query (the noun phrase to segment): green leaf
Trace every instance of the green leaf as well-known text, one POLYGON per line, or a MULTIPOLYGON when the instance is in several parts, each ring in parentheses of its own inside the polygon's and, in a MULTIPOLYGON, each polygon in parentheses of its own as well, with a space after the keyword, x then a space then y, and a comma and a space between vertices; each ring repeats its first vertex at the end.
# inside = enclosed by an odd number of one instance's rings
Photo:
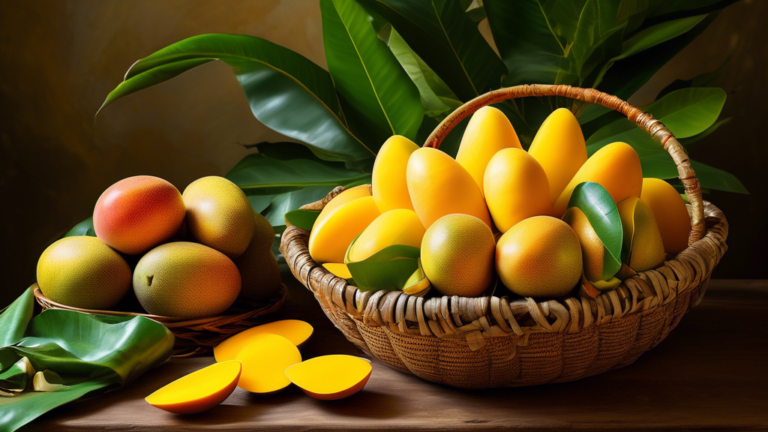
MULTIPOLYGON (((745 187, 734 175, 717 168, 692 160, 691 164, 703 190, 708 189, 745 194, 750 194, 745 187)), ((648 177, 664 179, 674 179, 678 178, 678 172, 675 164, 671 157, 667 154, 659 154, 640 159, 644 177, 648 177)))
POLYGON ((96 235, 93 224, 93 217, 89 217, 89 218, 81 222, 76 225, 65 234, 64 237, 79 236, 89 236, 96 237, 96 235))
POLYGON ((650 12, 649 17, 660 17, 666 15, 678 14, 693 15, 710 12, 727 7, 729 5, 737 2, 739 0, 664 0, 650 12))
POLYGON ((479 6, 481 7, 474 8, 466 11, 466 13, 469 17, 474 23, 478 23, 487 17, 485 9, 483 6, 479 6))
MULTIPOLYGON (((10 305, 2 310, 0 314, 0 347, 11 345, 21 339, 27 326, 33 315, 34 307, 34 297, 32 289, 28 289, 10 305)), ((3 370, 5 366, 0 361, 0 370, 3 370)))
POLYGON ((305 210, 299 209, 285 213, 285 220, 293 225, 305 230, 310 231, 320 213, 320 211, 305 210))
POLYGON ((369 20, 369 15, 356 1, 342 0, 320 0, 323 25, 323 38, 327 63, 341 100, 344 113, 353 131, 359 136, 366 137, 366 142, 376 143, 376 149, 392 135, 403 135, 413 140, 419 127, 423 112, 418 91, 385 43, 379 39, 369 20))
POLYGON ((421 1, 399 0, 359 0, 365 5, 374 10, 392 24, 392 25, 408 44, 453 91, 463 101, 467 101, 485 92, 487 88, 499 88, 502 75, 506 73, 506 67, 480 33, 477 26, 462 8, 459 2, 450 0, 427 0, 421 1))
POLYGON ((365 260, 353 263, 347 263, 348 268, 359 290, 364 291, 389 290, 401 290, 412 274, 419 268, 418 260, 421 251, 416 247, 401 245, 394 245, 383 249, 365 260))
POLYGON ((261 212, 274 228, 285 225, 285 214, 290 211, 298 209, 305 204, 317 201, 325 197, 335 186, 312 186, 298 190, 275 195, 267 208, 261 212))
POLYGON ((712 87, 714 82, 721 76, 723 71, 729 62, 731 57, 730 54, 720 66, 713 70, 699 75, 689 80, 676 80, 660 92, 657 98, 660 98, 667 94, 680 89, 692 87, 712 87))
POLYGON ((715 131, 721 126, 730 122, 733 118, 726 118, 715 123, 711 126, 701 133, 694 136, 682 139, 679 139, 679 141, 682 145, 687 146, 704 138, 708 136, 715 131))
POLYGON ((253 113, 257 119, 272 129, 309 145, 316 154, 326 160, 356 160, 368 158, 375 154, 381 143, 365 144, 350 132, 343 117, 331 77, 327 72, 309 60, 293 51, 260 38, 240 35, 208 34, 189 38, 168 46, 137 62, 129 69, 123 82, 109 94, 101 109, 120 98, 167 80, 202 64, 218 59, 231 66, 246 95, 253 113))

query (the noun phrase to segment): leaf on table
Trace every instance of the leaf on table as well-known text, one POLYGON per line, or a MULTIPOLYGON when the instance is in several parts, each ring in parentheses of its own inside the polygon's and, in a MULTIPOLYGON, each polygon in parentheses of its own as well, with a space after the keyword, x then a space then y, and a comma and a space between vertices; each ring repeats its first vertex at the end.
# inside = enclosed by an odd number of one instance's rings
MULTIPOLYGON (((34 308, 34 295, 32 290, 25 290, 23 294, 10 305, 2 310, 0 314, 0 347, 8 346, 16 342, 22 338, 30 320, 32 319, 34 308)), ((5 369, 11 365, 3 362, 2 358, 0 358, 0 371, 5 369)))

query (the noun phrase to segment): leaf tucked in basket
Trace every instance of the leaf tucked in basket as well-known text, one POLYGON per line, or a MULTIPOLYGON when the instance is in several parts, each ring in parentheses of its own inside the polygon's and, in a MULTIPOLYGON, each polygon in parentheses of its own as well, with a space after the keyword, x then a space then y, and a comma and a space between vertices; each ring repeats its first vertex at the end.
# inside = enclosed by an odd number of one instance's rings
MULTIPOLYGON (((420 256, 420 250, 415 247, 403 245, 394 245, 383 249, 365 260, 352 263, 347 261, 347 266, 351 275, 360 291, 393 290, 401 290, 409 279, 419 268, 418 260, 420 256)), ((347 257, 352 246, 357 239, 351 243, 347 253, 347 257)))
POLYGON ((320 213, 320 211, 298 209, 285 213, 285 220, 294 226, 310 231, 320 213))

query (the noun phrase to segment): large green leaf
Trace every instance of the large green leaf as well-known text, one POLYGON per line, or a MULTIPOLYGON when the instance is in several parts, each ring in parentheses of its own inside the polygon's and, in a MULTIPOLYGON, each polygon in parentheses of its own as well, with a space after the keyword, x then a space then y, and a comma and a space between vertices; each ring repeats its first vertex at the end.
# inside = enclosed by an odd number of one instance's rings
POLYGON ((343 117, 330 74, 298 53, 260 38, 241 35, 207 34, 189 38, 164 48, 137 62, 130 68, 123 82, 109 94, 102 108, 122 97, 167 80, 190 69, 213 60, 220 60, 230 65, 243 88, 254 116, 267 126, 285 135, 308 144, 321 157, 328 160, 357 160, 372 157, 381 143, 364 143, 350 132, 343 117))
POLYGON ((64 237, 77 236, 87 236, 96 237, 95 230, 93 224, 93 218, 92 216, 76 225, 65 234, 64 237))
POLYGON ((298 190, 275 195, 266 209, 261 212, 270 223, 275 227, 285 225, 284 215, 290 211, 298 209, 305 204, 317 201, 325 197, 335 186, 328 185, 326 186, 311 186, 298 190))
MULTIPOLYGON (((747 194, 749 193, 745 186, 732 174, 697 161, 691 161, 691 164, 703 190, 708 189, 747 194)), ((668 154, 658 154, 640 159, 644 177, 648 177, 666 179, 673 179, 678 178, 678 173, 677 168, 674 162, 668 154)))
POLYGON ((385 43, 379 39, 369 20, 369 15, 356 1, 342 0, 320 0, 323 25, 323 38, 328 67, 341 99, 343 110, 351 128, 358 136, 365 137, 366 142, 377 143, 377 148, 392 135, 401 135, 414 139, 424 113, 418 91, 385 43))
POLYGON ((727 118, 720 120, 715 123, 704 131, 696 135, 687 138, 679 139, 679 141, 682 145, 687 146, 704 138, 708 136, 717 130, 721 126, 730 122, 733 118, 727 118))
POLYGON ((660 98, 671 92, 685 88, 694 87, 712 87, 715 82, 721 75, 730 60, 731 56, 728 56, 716 69, 700 74, 689 80, 676 80, 661 91, 657 97, 660 98))
POLYGON ((724 8, 731 4, 735 3, 739 0, 664 0, 655 7, 649 12, 648 16, 652 18, 661 18, 673 15, 679 18, 677 15, 697 15, 724 8))
POLYGON ((321 211, 305 210, 300 209, 298 210, 294 210, 286 213, 285 216, 286 221, 297 227, 310 231, 321 211))
MULTIPOLYGON (((403 245, 394 245, 383 249, 365 260, 357 262, 347 262, 347 266, 357 287, 362 291, 391 290, 401 290, 414 272, 419 269, 418 260, 420 256, 419 248, 403 245)), ((347 254, 356 240, 356 238, 348 248, 347 254)))
POLYGON ((481 35, 476 25, 462 8, 460 2, 449 0, 358 0, 387 20, 392 25, 408 44, 443 80, 462 101, 467 101, 485 92, 488 87, 494 89, 500 86, 502 75, 507 72, 503 63, 481 35))
MULTIPOLYGON (((0 312, 0 347, 11 345, 21 339, 27 326, 33 315, 34 303, 34 296, 32 290, 26 290, 20 297, 7 307, 0 312)), ((0 360, 0 370, 4 369, 5 365, 0 360)))

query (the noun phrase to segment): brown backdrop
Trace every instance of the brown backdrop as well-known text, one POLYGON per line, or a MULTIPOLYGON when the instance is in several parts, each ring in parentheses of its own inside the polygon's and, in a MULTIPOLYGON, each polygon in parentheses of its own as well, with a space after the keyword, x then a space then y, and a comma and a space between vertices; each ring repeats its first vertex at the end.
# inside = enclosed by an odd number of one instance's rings
MULTIPOLYGON (((325 67, 319 8, 316 0, 263 0, 158 2, 149 0, 51 1, 0 1, 0 234, 2 238, 0 307, 6 305, 33 281, 37 257, 51 240, 90 214, 102 190, 125 176, 148 174, 163 177, 182 189, 191 181, 204 175, 222 175, 248 152, 241 144, 283 139, 253 118, 241 89, 225 64, 212 63, 111 105, 94 122, 94 113, 134 61, 178 40, 202 33, 235 33, 259 36, 288 47, 325 67)), ((633 102, 643 104, 670 82, 716 68, 730 52, 734 55, 719 83, 730 93, 723 116, 735 117, 733 121, 690 149, 694 158, 737 174, 750 191, 749 196, 713 192, 708 198, 722 208, 731 222, 730 250, 713 275, 722 278, 768 278, 768 248, 767 187, 763 179, 768 145, 765 141, 768 93, 767 2, 751 0, 729 7, 699 39, 661 70, 633 102)))

